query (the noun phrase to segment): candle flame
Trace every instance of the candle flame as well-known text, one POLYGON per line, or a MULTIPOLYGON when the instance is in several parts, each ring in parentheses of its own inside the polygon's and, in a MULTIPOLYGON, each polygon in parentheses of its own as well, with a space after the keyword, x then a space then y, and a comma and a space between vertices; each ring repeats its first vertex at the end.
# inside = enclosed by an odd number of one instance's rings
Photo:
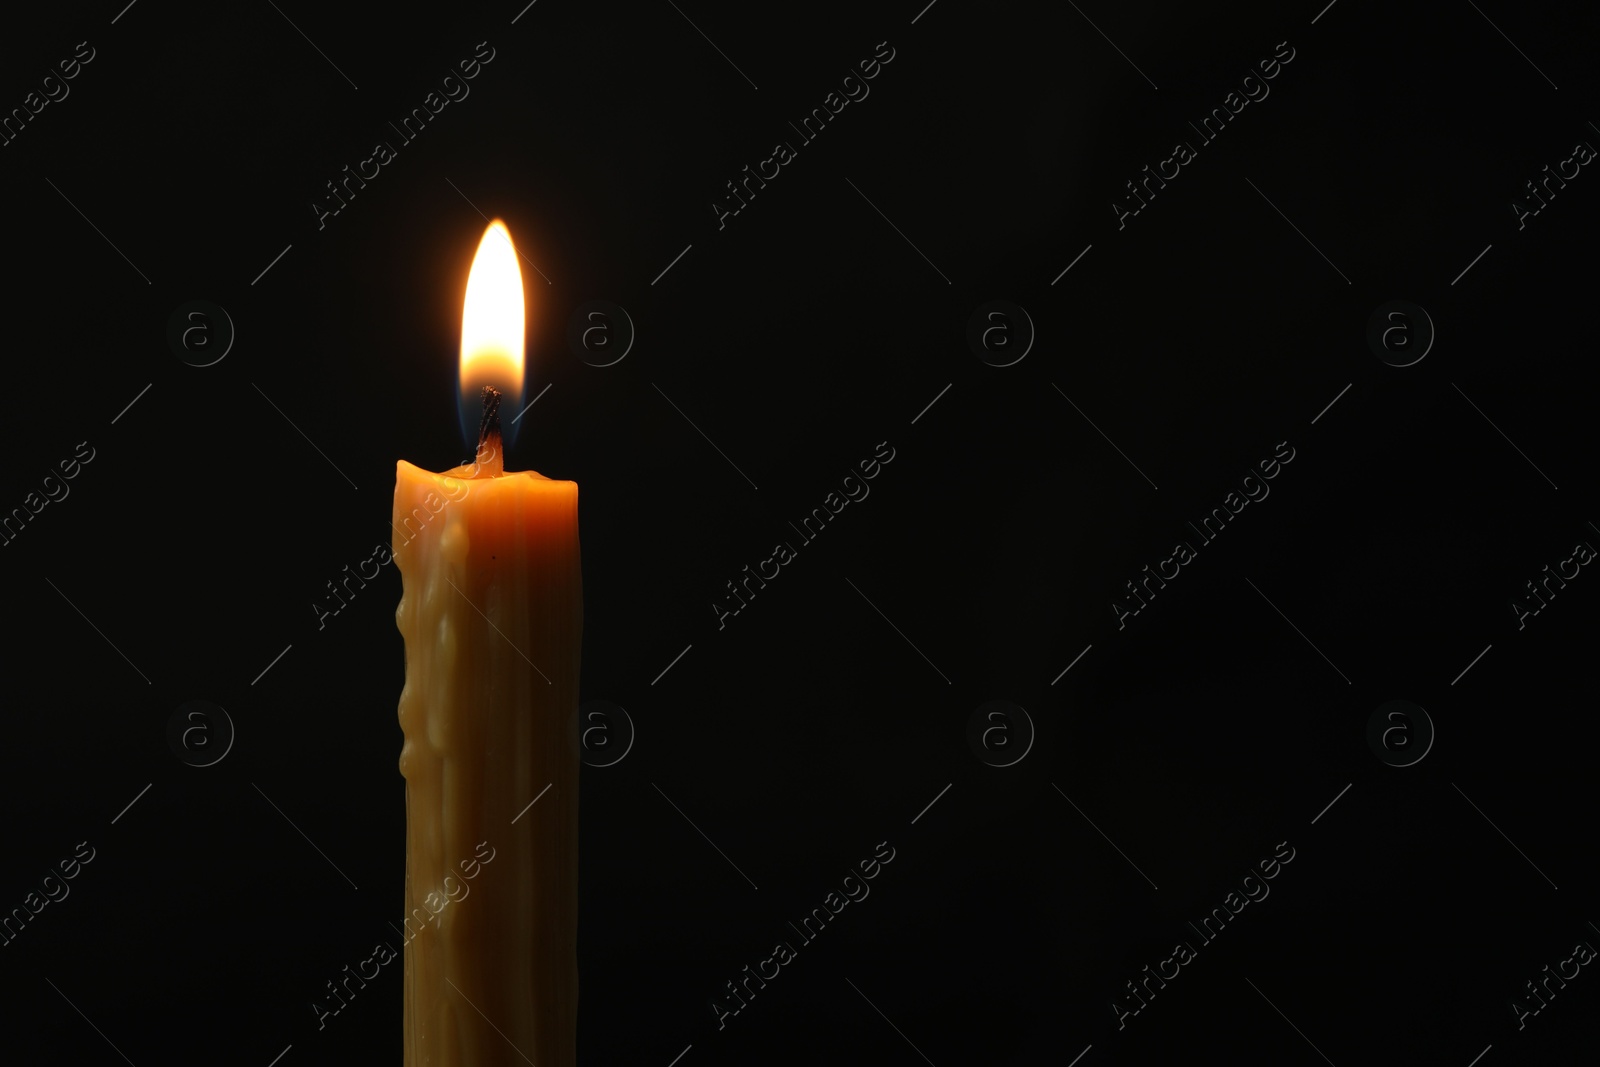
POLYGON ((522 392, 525 354, 525 312, 523 283, 517 256, 508 228, 497 218, 485 230, 469 273, 464 301, 460 353, 460 376, 461 396, 474 399, 487 384, 514 401, 522 392))

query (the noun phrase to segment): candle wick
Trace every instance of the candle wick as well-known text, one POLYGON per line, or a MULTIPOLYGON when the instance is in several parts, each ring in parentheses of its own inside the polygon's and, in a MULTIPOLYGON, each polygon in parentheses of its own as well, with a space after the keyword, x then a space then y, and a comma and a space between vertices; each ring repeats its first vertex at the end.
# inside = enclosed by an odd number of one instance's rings
POLYGON ((485 385, 482 390, 482 417, 480 423, 480 432, 475 462, 475 477, 500 476, 504 470, 502 453, 503 447, 499 409, 501 393, 492 386, 485 385))

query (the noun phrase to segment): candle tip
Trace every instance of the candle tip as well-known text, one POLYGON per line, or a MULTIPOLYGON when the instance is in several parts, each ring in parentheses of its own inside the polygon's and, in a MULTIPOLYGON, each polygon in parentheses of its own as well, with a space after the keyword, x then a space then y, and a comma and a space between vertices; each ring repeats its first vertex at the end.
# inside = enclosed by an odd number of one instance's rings
POLYGON ((499 408, 501 393, 492 386, 485 385, 482 390, 482 414, 475 464, 475 477, 503 475, 502 438, 499 408))

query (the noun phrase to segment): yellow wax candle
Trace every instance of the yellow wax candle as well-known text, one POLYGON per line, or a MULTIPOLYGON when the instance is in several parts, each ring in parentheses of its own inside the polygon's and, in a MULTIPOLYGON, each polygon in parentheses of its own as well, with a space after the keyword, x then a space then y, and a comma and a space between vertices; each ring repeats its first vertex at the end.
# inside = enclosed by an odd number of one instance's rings
MULTIPOLYGON (((399 461, 394 509, 395 560, 403 576, 403 594, 396 616, 406 649, 406 677, 398 708, 405 739, 399 767, 407 783, 407 866, 405 891, 404 1038, 406 1067, 497 1067, 528 1062, 541 1067, 575 1067, 578 767, 577 709, 582 614, 576 483, 503 470, 498 429, 487 417, 477 461, 438 475, 399 461)), ((503 374, 514 354, 518 380, 500 382, 514 397, 520 390, 522 331, 521 279, 508 235, 498 220, 485 235, 469 278, 463 334, 463 377, 503 374), (509 300, 514 276, 516 337, 486 335, 473 310, 489 291, 509 300)), ((499 303, 488 314, 509 320, 499 303)))

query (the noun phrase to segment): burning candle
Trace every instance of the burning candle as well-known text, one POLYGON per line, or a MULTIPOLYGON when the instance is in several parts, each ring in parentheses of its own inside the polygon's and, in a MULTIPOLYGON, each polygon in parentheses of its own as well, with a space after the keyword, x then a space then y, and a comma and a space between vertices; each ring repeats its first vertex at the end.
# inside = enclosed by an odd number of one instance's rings
POLYGON ((404 1039, 406 1067, 496 1067, 527 1062, 543 1067, 574 1067, 577 996, 576 925, 577 916, 578 694, 582 614, 576 483, 503 469, 498 400, 522 393, 524 300, 521 275, 508 230, 498 219, 485 231, 470 271, 464 304, 460 372, 464 395, 483 394, 483 415, 476 460, 440 474, 398 461, 393 521, 404 591, 395 617, 405 643, 406 675, 398 712, 405 739, 398 766, 407 783, 407 861, 405 891, 404 1039))

